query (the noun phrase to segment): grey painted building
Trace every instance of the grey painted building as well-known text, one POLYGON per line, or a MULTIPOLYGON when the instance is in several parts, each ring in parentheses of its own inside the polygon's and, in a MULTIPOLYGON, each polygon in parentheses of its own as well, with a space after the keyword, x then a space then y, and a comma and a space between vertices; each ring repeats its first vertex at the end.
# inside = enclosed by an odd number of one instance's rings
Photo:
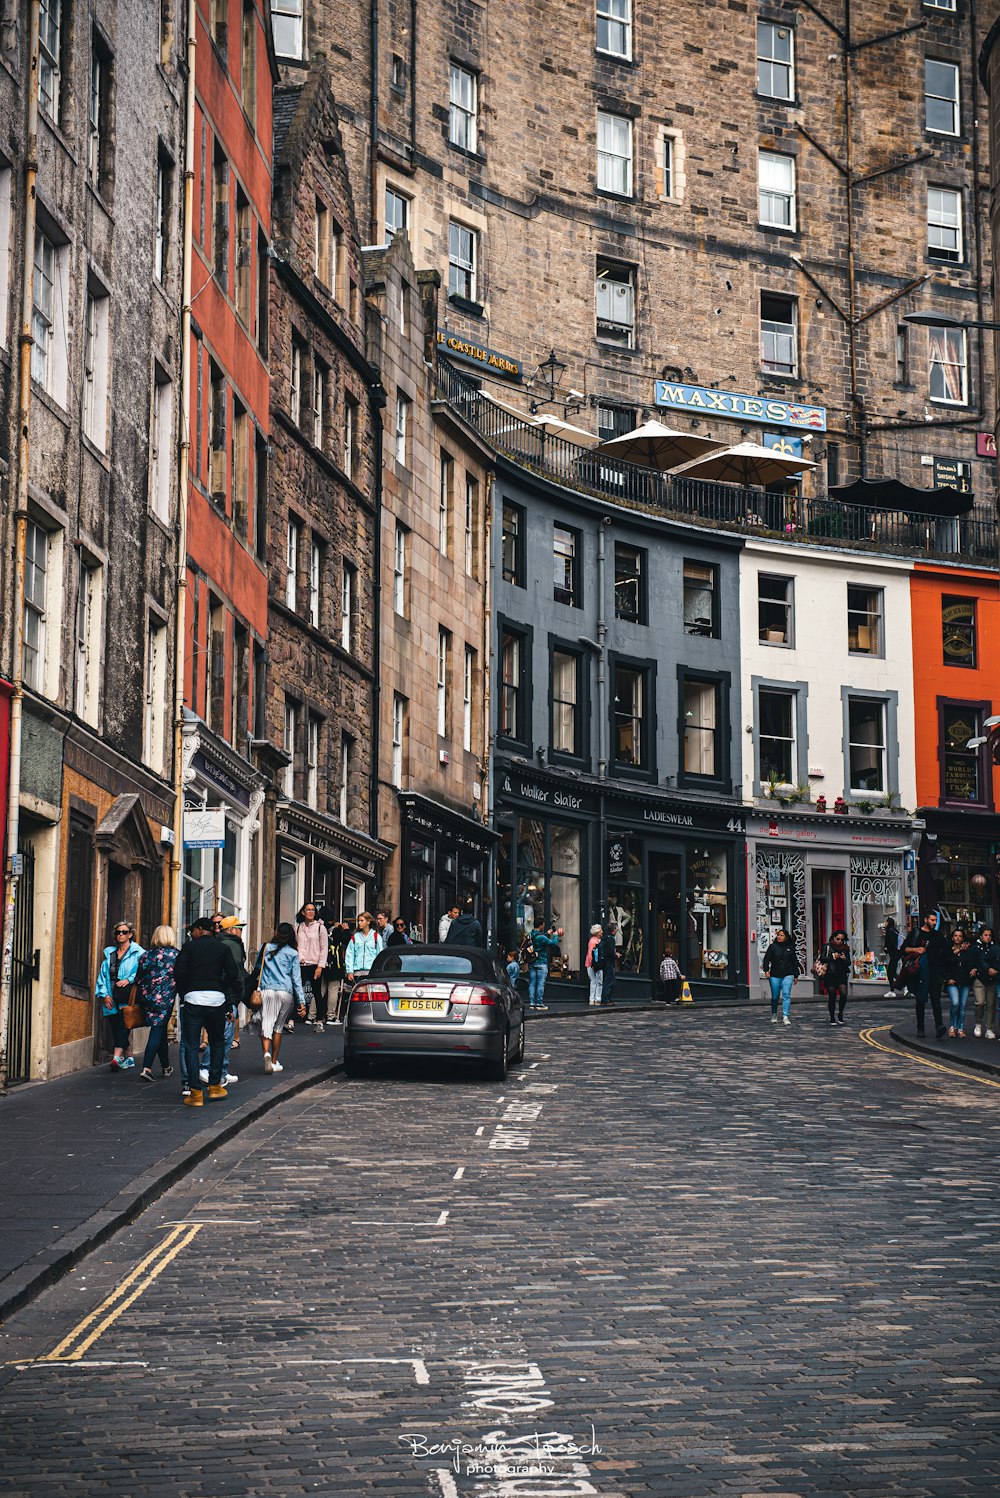
POLYGON ((651 509, 629 508, 548 481, 500 459, 494 493, 493 816, 501 841, 495 935, 504 948, 517 946, 532 929, 552 921, 563 927, 562 962, 548 995, 578 995, 591 921, 615 922, 620 992, 648 996, 664 953, 672 952, 697 992, 745 992, 745 827, 740 799, 741 737, 739 610, 739 537, 667 520, 651 509))

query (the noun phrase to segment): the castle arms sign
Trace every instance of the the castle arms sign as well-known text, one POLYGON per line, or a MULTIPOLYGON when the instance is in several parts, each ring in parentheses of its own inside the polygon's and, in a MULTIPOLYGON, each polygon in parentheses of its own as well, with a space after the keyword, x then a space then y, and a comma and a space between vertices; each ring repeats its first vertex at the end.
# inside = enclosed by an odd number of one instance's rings
POLYGON ((720 416, 736 420, 757 422, 771 426, 782 426, 825 432, 827 425, 825 408, 761 396, 755 396, 661 380, 655 382, 655 402, 657 406, 705 416, 720 416))

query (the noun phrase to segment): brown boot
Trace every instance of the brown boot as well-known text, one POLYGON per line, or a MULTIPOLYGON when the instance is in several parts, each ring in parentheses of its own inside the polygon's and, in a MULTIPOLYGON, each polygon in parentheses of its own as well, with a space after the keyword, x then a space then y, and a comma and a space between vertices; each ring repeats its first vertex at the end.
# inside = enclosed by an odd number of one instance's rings
POLYGON ((204 1106, 204 1097, 202 1089, 191 1089, 190 1093, 182 1099, 184 1105, 191 1107, 200 1107, 204 1106))
POLYGON ((208 1095, 209 1099, 220 1099, 228 1096, 228 1092, 225 1086, 218 1084, 210 1084, 208 1088, 208 1095))

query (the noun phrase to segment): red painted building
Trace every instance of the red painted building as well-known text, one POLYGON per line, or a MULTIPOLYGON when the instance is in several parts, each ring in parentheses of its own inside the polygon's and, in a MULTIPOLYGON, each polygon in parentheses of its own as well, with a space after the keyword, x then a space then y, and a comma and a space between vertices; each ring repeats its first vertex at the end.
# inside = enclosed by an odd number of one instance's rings
POLYGON ((183 856, 182 920, 218 908, 251 920, 258 905, 255 845, 265 780, 254 765, 251 745, 263 732, 263 684, 267 635, 266 511, 269 398, 267 291, 272 181, 272 109, 275 68, 269 0, 198 0, 196 32, 189 434, 184 759, 185 842, 183 856))

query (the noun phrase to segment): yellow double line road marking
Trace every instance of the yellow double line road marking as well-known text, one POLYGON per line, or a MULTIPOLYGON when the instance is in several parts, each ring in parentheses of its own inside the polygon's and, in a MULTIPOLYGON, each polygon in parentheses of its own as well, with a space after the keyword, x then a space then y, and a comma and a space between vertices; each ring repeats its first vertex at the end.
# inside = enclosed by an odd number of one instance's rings
POLYGON ((874 1036, 891 1030, 892 1025, 885 1025, 859 1031, 860 1038, 868 1045, 882 1052, 903 1060, 941 1072, 952 1078, 973 1082, 992 1088, 1000 1088, 1000 1082, 981 1075, 970 1069, 951 1067, 915 1054, 909 1049, 900 1050, 877 1041, 874 1036))
POLYGON ((69 1334, 50 1352, 36 1361, 50 1363, 77 1362, 117 1319, 127 1311, 183 1249, 191 1243, 203 1224, 179 1224, 133 1269, 98 1307, 77 1324, 69 1334))

